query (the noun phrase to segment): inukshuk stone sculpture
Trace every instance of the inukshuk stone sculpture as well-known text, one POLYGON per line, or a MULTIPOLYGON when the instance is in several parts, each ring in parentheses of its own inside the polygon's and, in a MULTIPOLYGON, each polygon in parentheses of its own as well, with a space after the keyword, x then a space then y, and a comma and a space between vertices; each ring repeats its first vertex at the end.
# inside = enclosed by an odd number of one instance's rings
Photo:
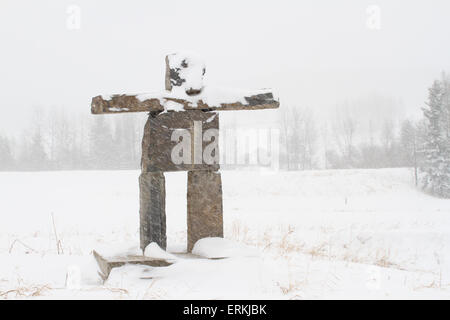
POLYGON ((140 245, 143 251, 149 243, 156 242, 161 248, 166 249, 165 181, 164 172, 173 171, 188 171, 187 207, 188 252, 191 251, 196 241, 205 237, 223 237, 222 188, 219 166, 218 141, 219 117, 217 111, 226 110, 245 110, 279 108, 279 102, 275 100, 272 93, 266 90, 242 93, 231 90, 215 88, 204 85, 203 80, 206 70, 204 63, 194 55, 186 54, 171 54, 166 57, 166 68, 165 91, 153 94, 98 96, 92 99, 91 112, 95 114, 105 114, 131 112, 149 112, 149 117, 145 127, 142 145, 142 173, 139 178, 140 194, 140 245), (176 146, 181 142, 189 144, 191 148, 184 149, 179 153, 176 146), (214 148, 209 147, 211 153, 209 159, 204 159, 203 154, 211 143, 214 148), (202 133, 209 130, 216 133, 207 137, 202 133), (186 136, 181 136, 182 131, 190 133, 186 136), (180 156, 184 161, 174 161, 174 156, 177 160, 180 156))

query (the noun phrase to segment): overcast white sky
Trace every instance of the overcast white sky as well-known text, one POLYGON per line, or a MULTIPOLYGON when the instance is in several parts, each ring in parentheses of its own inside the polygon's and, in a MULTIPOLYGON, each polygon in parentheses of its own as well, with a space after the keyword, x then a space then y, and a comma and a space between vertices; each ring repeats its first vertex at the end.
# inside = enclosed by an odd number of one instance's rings
MULTIPOLYGON (((327 112, 338 104, 372 95, 379 95, 397 99, 408 111, 417 113, 427 95, 427 88, 442 70, 450 70, 450 0, 408 1, 321 0, 301 1, 211 1, 144 1, 132 0, 124 1, 0 0, 0 130, 8 133, 21 126, 33 106, 56 106, 89 113, 91 97, 104 93, 133 93, 159 90, 163 88, 165 54, 182 50, 192 51, 206 58, 208 83, 249 89, 271 87, 279 93, 282 106, 307 106, 319 112, 327 112), (68 5, 77 5, 81 10, 81 24, 79 30, 71 30, 66 26, 68 5), (369 5, 378 5, 381 11, 380 30, 369 29, 366 24, 369 17, 366 10, 369 5)), ((259 121, 273 117, 275 111, 261 111, 250 115, 243 111, 243 118, 259 121)))

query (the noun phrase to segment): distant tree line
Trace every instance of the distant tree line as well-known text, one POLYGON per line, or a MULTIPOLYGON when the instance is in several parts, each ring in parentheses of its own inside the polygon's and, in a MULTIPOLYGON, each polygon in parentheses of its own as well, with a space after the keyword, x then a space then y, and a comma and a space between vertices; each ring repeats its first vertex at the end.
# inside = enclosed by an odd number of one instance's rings
POLYGON ((340 169, 406 167, 411 167, 417 165, 417 149, 423 124, 407 119, 395 121, 387 116, 379 123, 370 122, 365 126, 360 119, 356 117, 349 111, 339 112, 329 120, 315 120, 310 109, 293 109, 282 110, 283 114, 281 121, 281 167, 288 170, 323 169, 340 169), (369 133, 364 134, 363 129, 369 133))
POLYGON ((9 171, 75 170, 80 169, 139 169, 141 149, 141 139, 145 117, 133 114, 116 117, 94 116, 77 116, 63 112, 56 112, 52 110, 45 114, 41 111, 35 111, 31 121, 31 125, 25 129, 19 137, 12 138, 0 133, 0 170, 9 171))

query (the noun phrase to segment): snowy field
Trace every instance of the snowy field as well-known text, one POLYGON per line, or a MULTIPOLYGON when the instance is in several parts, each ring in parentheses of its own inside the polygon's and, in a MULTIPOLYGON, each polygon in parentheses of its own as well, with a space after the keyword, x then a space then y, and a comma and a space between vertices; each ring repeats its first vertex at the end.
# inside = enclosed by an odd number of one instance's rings
MULTIPOLYGON (((411 169, 383 169, 379 170, 347 170, 267 173, 256 171, 223 171, 225 238, 231 241, 218 241, 216 250, 207 245, 199 252, 221 256, 226 253, 231 258, 220 260, 179 259, 172 266, 163 268, 130 266, 114 269, 105 284, 97 274, 97 268, 91 253, 92 249, 123 251, 131 250, 139 244, 138 225, 138 171, 87 172, 0 173, 0 299, 31 298, 193 299, 252 298, 296 299, 343 298, 450 298, 450 201, 431 197, 414 189, 411 169)), ((183 252, 186 247, 186 173, 171 173, 166 175, 167 196, 168 252, 183 252)))

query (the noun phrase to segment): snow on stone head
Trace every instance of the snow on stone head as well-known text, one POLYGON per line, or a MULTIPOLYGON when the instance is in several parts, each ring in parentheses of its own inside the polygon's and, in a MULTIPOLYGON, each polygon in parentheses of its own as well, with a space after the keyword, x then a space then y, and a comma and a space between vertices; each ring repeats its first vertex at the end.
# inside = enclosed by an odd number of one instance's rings
POLYGON ((189 95, 195 95, 200 94, 204 86, 203 80, 206 70, 204 61, 196 55, 191 53, 181 52, 180 53, 170 54, 167 56, 168 70, 168 76, 170 79, 170 86, 174 92, 180 90, 189 95))

